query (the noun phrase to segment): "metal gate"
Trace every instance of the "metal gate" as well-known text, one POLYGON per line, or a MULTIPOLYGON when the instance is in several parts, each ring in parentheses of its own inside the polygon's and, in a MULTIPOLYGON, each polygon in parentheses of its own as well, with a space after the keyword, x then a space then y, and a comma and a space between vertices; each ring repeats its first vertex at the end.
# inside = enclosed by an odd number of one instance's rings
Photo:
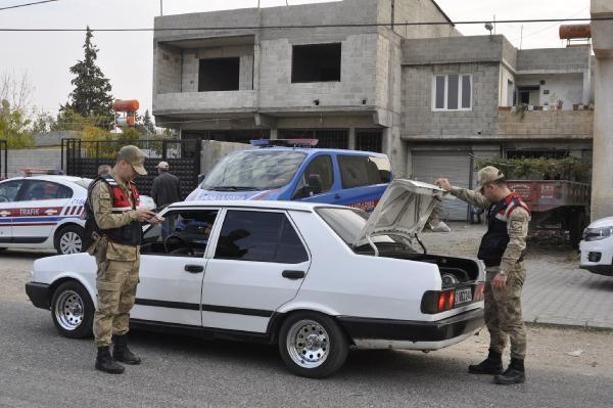
POLYGON ((7 163, 8 157, 8 150, 7 141, 3 140, 0 140, 0 180, 2 179, 6 179, 8 175, 8 167, 7 163))
POLYGON ((160 161, 167 161, 170 166, 170 172, 179 178, 182 197, 183 199, 196 188, 200 171, 201 140, 159 140, 151 141, 147 140, 129 141, 114 140, 86 141, 71 138, 61 140, 61 162, 62 168, 67 175, 90 178, 96 178, 99 165, 114 165, 117 152, 125 144, 133 144, 142 149, 148 157, 145 162, 145 167, 149 175, 137 177, 136 183, 141 193, 150 195, 153 179, 158 175, 156 167, 160 161))

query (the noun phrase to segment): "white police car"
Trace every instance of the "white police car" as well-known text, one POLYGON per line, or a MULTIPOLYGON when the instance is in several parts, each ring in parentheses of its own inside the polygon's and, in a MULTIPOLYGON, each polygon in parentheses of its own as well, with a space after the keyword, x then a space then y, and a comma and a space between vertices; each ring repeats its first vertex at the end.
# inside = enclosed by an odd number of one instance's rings
POLYGON ((591 272, 602 275, 613 276, 613 217, 606 217, 593 222, 584 230, 583 239, 580 244, 580 251, 581 255, 580 268, 585 269, 591 272))
MULTIPOLYGON (((324 377, 333 373, 343 365, 351 345, 360 348, 397 348, 421 350, 435 350, 455 344, 470 336, 483 325, 483 292, 484 268, 481 262, 464 258, 426 254, 417 237, 434 205, 434 195, 443 194, 436 186, 405 180, 394 180, 371 216, 358 209, 327 204, 286 201, 190 201, 171 205, 163 213, 167 224, 147 227, 141 248, 140 277, 135 306, 131 314, 131 326, 223 338, 239 338, 278 344, 281 357, 292 372, 309 377, 324 377)), ((85 253, 39 259, 34 263, 32 281, 26 284, 26 291, 34 306, 51 310, 52 320, 61 334, 71 338, 91 335, 96 289, 96 267, 94 258, 85 253)))
MULTIPOLYGON (((78 177, 50 175, 11 178, 0 182, 0 248, 56 249, 59 254, 69 254, 81 252, 82 248, 85 221, 81 219, 87 194, 87 188, 92 180, 78 177)), ((141 204, 149 208, 156 208, 151 197, 141 196, 141 204)))

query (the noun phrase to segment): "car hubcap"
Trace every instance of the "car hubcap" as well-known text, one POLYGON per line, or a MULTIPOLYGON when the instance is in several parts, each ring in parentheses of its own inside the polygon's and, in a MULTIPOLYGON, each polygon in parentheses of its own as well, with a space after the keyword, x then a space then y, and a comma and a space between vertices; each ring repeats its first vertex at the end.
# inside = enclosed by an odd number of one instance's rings
POLYGON ((288 332, 286 341, 288 353, 293 362, 302 367, 307 368, 316 368, 323 364, 326 360, 329 354, 329 335, 323 326, 312 320, 302 320, 295 323, 288 332))
POLYGON ((84 315, 84 308, 81 296, 74 291, 73 290, 63 291, 56 302, 55 311, 56 320, 63 329, 70 331, 75 330, 82 323, 84 315))
POLYGON ((60 242, 60 249, 63 254, 70 254, 77 253, 81 252, 82 248, 82 241, 80 237, 77 233, 73 232, 67 232, 61 235, 60 242))

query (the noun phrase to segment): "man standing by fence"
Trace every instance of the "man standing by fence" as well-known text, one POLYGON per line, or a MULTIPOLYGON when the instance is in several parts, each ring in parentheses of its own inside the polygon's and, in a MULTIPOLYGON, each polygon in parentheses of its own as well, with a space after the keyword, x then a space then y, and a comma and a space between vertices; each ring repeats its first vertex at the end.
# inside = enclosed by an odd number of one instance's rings
POLYGON ((157 167, 158 173, 159 174, 153 181, 151 192, 151 195, 156 204, 158 211, 173 203, 181 200, 180 183, 178 177, 177 177, 169 172, 169 164, 165 161, 160 161, 157 167))

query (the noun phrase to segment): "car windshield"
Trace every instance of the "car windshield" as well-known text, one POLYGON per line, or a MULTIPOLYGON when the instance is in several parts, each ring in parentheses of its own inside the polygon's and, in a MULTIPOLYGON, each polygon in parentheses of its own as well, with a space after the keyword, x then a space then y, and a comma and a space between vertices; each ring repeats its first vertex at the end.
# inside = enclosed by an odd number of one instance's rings
POLYGON ((230 155, 225 158, 217 165, 203 182, 201 188, 207 190, 229 191, 250 190, 265 190, 279 188, 289 183, 306 156, 306 153, 292 151, 258 150, 244 150, 230 155))
MULTIPOLYGON (((362 210, 346 208, 319 208, 316 211, 321 217, 346 244, 352 248, 356 249, 355 246, 360 234, 367 222, 369 214, 362 210)), ((378 248, 382 244, 400 245, 405 247, 407 243, 406 238, 393 234, 377 235, 372 237, 372 241, 377 244, 378 248)), ((360 246, 370 246, 366 243, 360 243, 360 246)))

